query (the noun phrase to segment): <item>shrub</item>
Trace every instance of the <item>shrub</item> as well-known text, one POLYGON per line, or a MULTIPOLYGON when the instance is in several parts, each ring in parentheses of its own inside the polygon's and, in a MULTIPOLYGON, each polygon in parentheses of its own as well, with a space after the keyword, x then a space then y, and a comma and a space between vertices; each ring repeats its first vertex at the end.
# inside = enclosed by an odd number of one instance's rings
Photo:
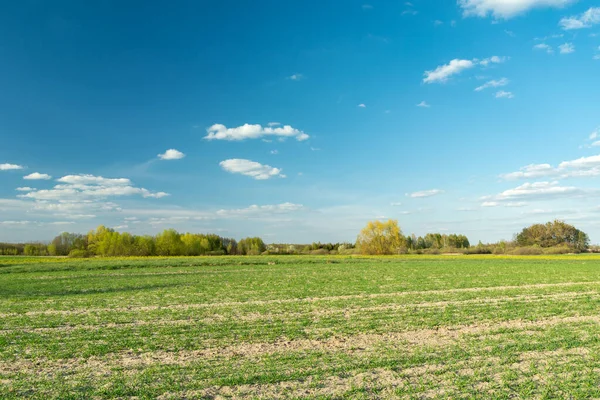
POLYGON ((523 247, 518 247, 512 250, 509 254, 514 255, 539 255, 543 254, 543 250, 539 247, 533 246, 527 246, 523 247))
POLYGON ((90 256, 88 252, 86 250, 74 249, 75 250, 71 250, 68 255, 69 258, 87 258, 90 256))

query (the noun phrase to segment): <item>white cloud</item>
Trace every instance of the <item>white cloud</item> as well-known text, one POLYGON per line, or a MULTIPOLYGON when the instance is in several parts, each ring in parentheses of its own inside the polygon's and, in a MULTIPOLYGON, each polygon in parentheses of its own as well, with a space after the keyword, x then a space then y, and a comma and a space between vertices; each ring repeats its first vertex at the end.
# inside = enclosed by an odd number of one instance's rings
POLYGON ((417 107, 428 108, 432 107, 425 101, 423 101, 418 104, 417 103, 417 107))
POLYGON ((57 181, 63 183, 74 185, 101 185, 105 186, 124 185, 132 185, 130 179, 126 178, 105 178, 100 176, 96 176, 88 174, 81 174, 77 175, 68 175, 58 179, 57 181))
POLYGON ((560 7, 565 7, 576 0, 458 0, 458 4, 463 10, 464 16, 468 16, 487 17, 489 14, 498 19, 507 19, 511 18, 535 8, 560 7))
POLYGON ((554 52, 553 48, 547 44, 545 43, 539 43, 541 44, 537 44, 532 48, 535 50, 543 50, 547 52, 549 54, 553 54, 554 52))
POLYGON ((270 127, 279 126, 282 124, 278 122, 270 122, 266 125, 270 127))
POLYGON ((439 66, 434 70, 427 71, 424 73, 425 77, 423 80, 424 83, 446 82, 448 78, 461 72, 467 69, 473 68, 476 65, 470 60, 452 59, 449 64, 439 66))
POLYGON ((298 74, 294 74, 288 77, 289 80, 298 81, 304 79, 304 75, 302 74, 296 73, 298 74))
POLYGON ((517 172, 510 173, 501 175, 501 179, 502 178, 506 180, 523 179, 543 177, 554 175, 558 172, 549 164, 530 164, 530 165, 523 167, 517 172))
POLYGON ((489 81, 482 85, 476 88, 475 91, 482 91, 488 88, 493 88, 505 86, 509 84, 509 80, 506 78, 502 78, 498 80, 493 80, 489 81))
POLYGON ((166 153, 160 154, 158 154, 158 157, 162 160, 176 160, 181 159, 185 157, 185 154, 175 149, 170 149, 165 152, 166 153))
POLYGON ((486 201, 481 204, 482 207, 495 207, 499 205, 498 202, 486 201))
POLYGON ((569 186, 559 186, 557 182, 541 182, 529 183, 529 182, 512 189, 506 190, 495 197, 496 200, 513 200, 536 199, 544 199, 560 197, 570 197, 576 195, 584 194, 584 191, 575 187, 569 186))
POLYGON ((489 66, 491 64, 496 64, 503 63, 509 59, 509 58, 504 56, 502 57, 496 56, 492 56, 492 57, 484 59, 479 62, 479 64, 485 67, 489 66))
POLYGON ((0 164, 0 171, 13 170, 21 170, 25 167, 19 165, 13 164, 3 163, 5 164, 0 164))
POLYGON ((584 157, 575 160, 565 161, 561 162, 556 168, 548 164, 534 164, 521 168, 519 171, 500 175, 501 178, 507 180, 535 178, 550 177, 556 177, 561 179, 574 178, 595 177, 600 176, 600 155, 584 157))
POLYGON ((208 135, 203 138, 209 140, 218 140, 239 141, 247 139, 254 139, 261 138, 265 136, 273 136, 283 138, 288 138, 292 137, 299 141, 307 140, 310 136, 305 133, 288 125, 280 127, 263 127, 258 124, 253 125, 245 124, 242 126, 234 128, 228 128, 224 125, 220 124, 216 124, 207 129, 208 135))
POLYGON ((429 197, 441 194, 445 193, 444 192, 444 190, 436 189, 431 189, 433 190, 429 190, 414 192, 406 195, 412 198, 422 198, 429 197))
POLYGON ((134 187, 129 179, 123 178, 112 179, 99 176, 87 175, 68 175, 56 180, 62 184, 55 185, 53 189, 45 190, 33 190, 25 194, 18 196, 22 198, 49 201, 94 201, 93 199, 122 196, 139 195, 145 198, 161 198, 169 195, 164 192, 152 192, 144 188, 134 187))
POLYGON ((251 177, 257 180, 264 180, 276 177, 285 178, 281 169, 272 167, 268 165, 264 165, 247 159, 228 159, 219 163, 222 169, 231 173, 237 173, 251 177))
POLYGON ((445 83, 451 76, 459 74, 465 70, 473 68, 478 65, 485 67, 494 64, 502 63, 509 59, 508 57, 493 56, 482 60, 476 59, 471 60, 461 59, 452 59, 449 64, 438 66, 435 70, 425 71, 424 76, 423 83, 445 83))
POLYGON ((586 169, 592 167, 600 167, 600 155, 594 155, 596 156, 583 157, 575 160, 569 161, 564 161, 560 163, 558 168, 561 169, 573 168, 580 169, 586 169))
POLYGON ((600 23, 600 7, 592 7, 583 13, 577 16, 566 17, 562 19, 559 24, 564 30, 570 30, 588 28, 600 23))
POLYGON ((366 108, 366 105, 362 103, 360 104, 356 107, 362 108, 366 108))
POLYGON ((52 178, 51 176, 47 174, 43 174, 38 172, 35 172, 23 177, 23 179, 28 180, 49 180, 52 178))
POLYGON ((216 214, 221 217, 253 217, 274 214, 282 214, 300 211, 304 209, 304 205, 287 202, 282 204, 272 205, 252 205, 246 208, 238 209, 222 209, 217 211, 216 214))
POLYGON ((514 98, 514 93, 502 90, 497 92, 496 91, 495 97, 498 98, 505 98, 510 99, 514 98))
POLYGON ((270 154, 275 155, 276 155, 278 154, 278 150, 272 150, 271 149, 270 154))
POLYGON ((29 187, 20 187, 16 188, 16 191, 20 191, 27 192, 37 190, 37 189, 29 187))
POLYGON ((565 44, 559 45, 560 53, 561 54, 569 54, 575 52, 575 46, 571 43, 563 43, 565 44))

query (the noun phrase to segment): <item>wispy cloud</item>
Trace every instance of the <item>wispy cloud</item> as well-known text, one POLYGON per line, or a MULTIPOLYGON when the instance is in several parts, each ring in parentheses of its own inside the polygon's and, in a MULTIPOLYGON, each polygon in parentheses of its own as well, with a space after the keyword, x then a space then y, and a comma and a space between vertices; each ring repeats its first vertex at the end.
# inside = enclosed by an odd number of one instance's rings
POLYGON ((559 46, 560 52, 562 54, 569 54, 575 52, 575 46, 571 43, 565 43, 559 46))
POLYGON ((480 66, 487 67, 493 64, 497 64, 505 62, 508 58, 507 57, 493 56, 489 58, 468 60, 464 59, 453 59, 447 64, 439 66, 435 70, 425 71, 423 82, 426 83, 445 83, 451 76, 459 74, 464 71, 475 67, 479 65, 480 66))
POLYGON ((540 43, 533 46, 534 51, 535 50, 542 50, 549 54, 553 54, 554 52, 553 48, 549 45, 545 43, 540 43))
POLYGON ((423 101, 418 104, 417 103, 417 107, 428 108, 432 107, 425 101, 423 101))
POLYGON ((419 191, 407 194, 408 197, 415 198, 423 198, 430 197, 438 195, 445 193, 445 191, 444 190, 436 189, 433 189, 429 190, 419 191))
POLYGON ((561 19, 559 25, 565 30, 572 30, 577 29, 590 28, 597 24, 600 24, 600 7, 592 7, 583 13, 579 15, 568 17, 561 19))
POLYGON ((240 174, 251 177, 257 180, 266 180, 275 177, 285 178, 286 176, 282 174, 282 169, 276 168, 253 161, 245 159, 227 159, 219 163, 222 169, 231 173, 240 174))
POLYGON ((294 81, 299 81, 305 79, 305 76, 303 74, 297 73, 288 77, 287 79, 294 81))
POLYGON ((475 89, 475 91, 482 91, 488 88, 493 88, 500 87, 508 85, 510 81, 506 78, 502 78, 498 80, 491 80, 480 86, 475 89))
POLYGON ((490 15, 498 19, 508 19, 524 13, 535 8, 544 8, 553 7, 555 8, 564 7, 574 2, 576 0, 458 0, 458 4, 463 10, 463 14, 468 17, 469 16, 486 17, 490 15))
POLYGON ((357 107, 362 108, 366 108, 366 105, 363 103, 360 104, 359 103, 357 107))
POLYGON ((501 98, 510 99, 514 98, 514 94, 511 92, 502 90, 497 92, 496 91, 495 97, 497 98, 501 98))

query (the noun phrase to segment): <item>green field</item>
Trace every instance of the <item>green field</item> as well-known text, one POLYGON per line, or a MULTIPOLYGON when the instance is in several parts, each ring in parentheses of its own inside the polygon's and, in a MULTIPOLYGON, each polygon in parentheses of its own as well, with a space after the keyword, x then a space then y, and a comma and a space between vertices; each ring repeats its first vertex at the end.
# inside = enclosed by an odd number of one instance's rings
POLYGON ((86 399, 93 398, 450 398, 600 398, 600 256, 526 257, 466 256, 352 258, 332 257, 242 257, 68 260, 29 258, 0 258, 0 398, 86 399))

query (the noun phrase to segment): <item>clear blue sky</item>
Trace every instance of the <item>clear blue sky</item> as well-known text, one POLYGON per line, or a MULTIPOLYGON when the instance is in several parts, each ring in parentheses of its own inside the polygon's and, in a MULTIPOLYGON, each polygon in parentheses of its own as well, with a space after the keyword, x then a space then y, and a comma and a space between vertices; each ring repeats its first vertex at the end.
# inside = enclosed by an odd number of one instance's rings
POLYGON ((404 233, 453 232, 466 234, 473 242, 509 239, 526 224, 560 218, 589 233, 593 242, 600 242, 600 9, 595 1, 542 0, 280 1, 152 1, 31 1, 5 2, 0 9, 0 241, 47 240, 61 231, 85 232, 101 224, 138 234, 153 233, 172 227, 181 231, 210 232, 236 238, 257 234, 269 242, 352 241, 368 219, 398 218, 404 233))

